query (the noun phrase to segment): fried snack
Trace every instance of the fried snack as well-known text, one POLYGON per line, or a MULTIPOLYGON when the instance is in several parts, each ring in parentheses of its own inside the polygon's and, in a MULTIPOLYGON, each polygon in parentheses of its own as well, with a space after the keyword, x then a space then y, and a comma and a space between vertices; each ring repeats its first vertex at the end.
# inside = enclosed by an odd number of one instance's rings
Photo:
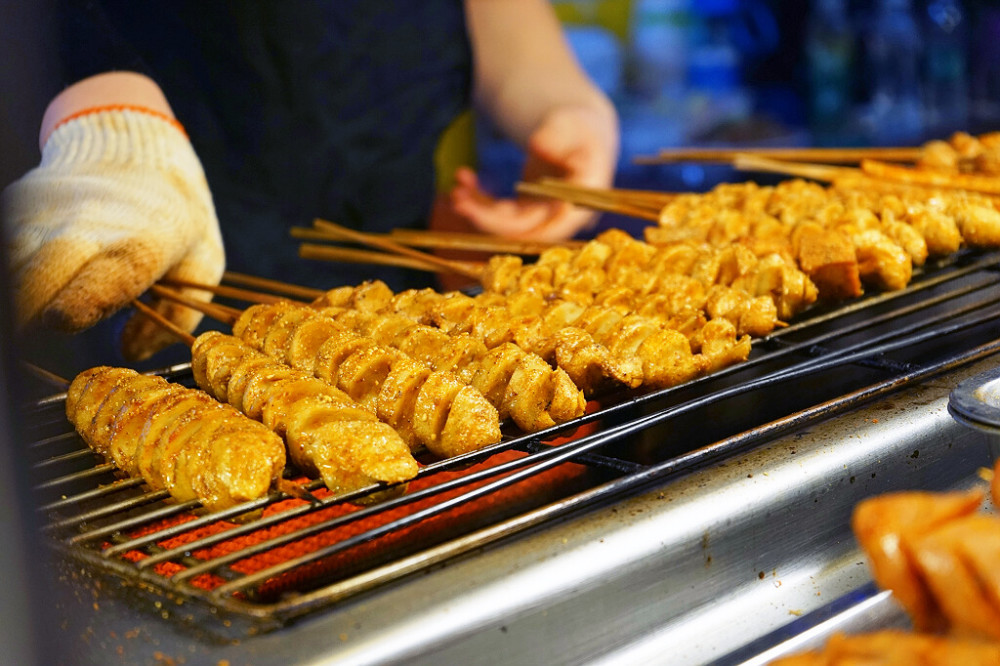
MULTIPOLYGON (((606 291, 603 301, 585 307, 569 301, 545 298, 536 292, 522 292, 509 297, 493 293, 473 297, 457 292, 441 294, 428 289, 404 291, 394 295, 384 283, 374 282, 333 290, 314 303, 314 307, 369 308, 380 317, 402 316, 416 322, 431 324, 451 336, 469 336, 480 341, 495 353, 498 347, 514 344, 565 371, 574 384, 593 396, 616 386, 662 388, 676 385, 712 370, 747 359, 750 349, 750 337, 737 335, 735 327, 725 318, 706 323, 703 313, 678 307, 672 316, 651 317, 631 312, 633 293, 624 288, 606 291)), ((648 299, 647 305, 670 307, 671 295, 648 299)))
POLYGON ((915 540, 948 522, 976 511, 982 499, 982 493, 965 493, 943 494, 915 492, 903 492, 878 496, 861 502, 855 509, 852 519, 852 528, 862 548, 868 556, 874 579, 881 588, 891 590, 911 617, 916 628, 922 631, 936 631, 944 627, 945 620, 925 583, 920 577, 912 558, 915 540))
POLYGON ((995 643, 924 634, 918 634, 895 630, 884 630, 867 634, 849 635, 839 633, 832 636, 823 648, 772 661, 770 666, 954 666, 960 664, 964 666, 994 666, 1000 663, 1000 644, 995 643))
POLYGON ((462 383, 453 373, 433 370, 395 349, 382 346, 370 338, 355 334, 336 322, 307 307, 284 302, 274 305, 258 305, 247 309, 234 325, 233 332, 251 347, 335 386, 397 430, 411 448, 424 447, 436 456, 450 457, 477 450, 501 440, 499 413, 478 390, 462 383))
POLYGON ((803 222, 793 228, 789 236, 792 252, 802 270, 816 286, 819 293, 829 300, 845 300, 859 296, 863 293, 860 270, 853 245, 849 239, 838 231, 827 229, 814 222, 803 222))
MULTIPOLYGON (((348 308, 381 315, 401 315, 416 323, 432 325, 450 336, 466 335, 483 343, 495 360, 503 356, 512 361, 517 355, 503 350, 515 348, 536 356, 565 372, 575 386, 588 395, 596 394, 607 385, 636 387, 642 382, 634 367, 620 364, 607 348, 593 340, 586 332, 578 329, 567 331, 558 341, 529 314, 506 306, 503 301, 487 303, 482 298, 474 298, 459 292, 439 293, 430 289, 409 290, 395 294, 381 281, 370 281, 356 287, 343 287, 329 291, 312 304, 318 310, 330 307, 348 308)), ((505 368, 493 366, 490 372, 499 381, 517 368, 512 365, 505 368)), ((483 367, 490 367, 490 360, 484 359, 483 367)))
POLYGON ((331 307, 318 310, 359 335, 368 336, 382 345, 394 348, 438 371, 451 372, 463 382, 479 390, 498 410, 501 419, 511 418, 524 432, 536 432, 583 415, 586 402, 582 393, 563 369, 554 369, 535 354, 526 352, 513 343, 507 343, 490 350, 481 340, 467 334, 450 335, 437 328, 424 325, 398 314, 378 314, 356 309, 331 307))
MULTIPOLYGON (((596 340, 589 332, 562 322, 557 326, 540 311, 518 306, 507 299, 473 298, 457 292, 438 294, 424 290, 420 292, 411 290, 399 294, 393 299, 391 311, 417 321, 428 321, 450 336, 466 335, 482 341, 487 348, 492 349, 513 345, 566 372, 572 382, 589 396, 599 394, 609 388, 623 386, 633 388, 642 384, 641 371, 634 358, 620 359, 605 345, 596 340)), ((559 302, 550 301, 546 304, 556 311, 559 307, 559 302)))
POLYGON ((209 510, 223 509, 264 496, 280 476, 285 465, 285 445, 278 436, 262 425, 247 418, 231 407, 220 403, 201 391, 173 384, 160 377, 143 375, 129 369, 101 366, 84 371, 73 380, 67 394, 66 414, 86 443, 130 476, 142 478, 154 490, 165 490, 178 501, 198 500, 209 510))
POLYGON ((771 252, 791 260, 816 284, 822 299, 837 300, 861 295, 862 283, 881 289, 897 289, 908 284, 914 266, 920 266, 930 257, 947 256, 964 246, 986 248, 1000 247, 1000 217, 993 197, 954 189, 937 189, 896 184, 869 177, 841 178, 830 188, 795 178, 772 186, 760 186, 752 182, 720 185, 707 193, 679 195, 662 210, 658 226, 646 229, 646 240, 652 244, 705 243, 718 247, 743 246, 758 256, 771 252))
MULTIPOLYGON (((261 422, 286 440, 290 460, 306 474, 321 477, 328 488, 336 493, 350 492, 381 482, 392 484, 405 482, 417 476, 418 466, 409 449, 398 433, 340 390, 302 371, 293 369, 260 352, 254 350, 237 338, 213 330, 199 335, 192 347, 192 368, 197 384, 217 399, 231 404, 249 417, 261 422)), ((400 485, 391 494, 403 493, 405 486, 400 485)))
POLYGON ((587 306, 611 289, 627 288, 636 294, 635 309, 649 296, 673 294, 679 277, 688 277, 700 285, 702 294, 691 293, 690 309, 706 311, 713 317, 725 316, 737 326, 740 334, 766 335, 780 323, 779 311, 785 316, 791 316, 812 304, 817 294, 815 287, 791 262, 774 253, 764 261, 745 248, 731 245, 721 249, 704 242, 683 241, 659 246, 637 240, 620 230, 609 230, 578 249, 558 247, 545 251, 535 263, 526 265, 514 255, 496 255, 489 260, 482 279, 484 290, 509 297, 521 293, 536 293, 544 298, 565 300, 587 306), (715 302, 724 302, 726 307, 711 311, 715 302))
POLYGON ((947 140, 936 140, 925 143, 922 147, 921 155, 916 164, 918 169, 946 173, 1000 175, 1000 136, 997 132, 987 133, 977 137, 964 132, 956 132, 947 140))
POLYGON ((922 631, 949 631, 956 634, 1000 640, 1000 576, 995 565, 1000 557, 1000 518, 977 512, 985 493, 977 490, 963 493, 898 493, 872 498, 860 504, 855 510, 853 526, 858 539, 869 558, 875 580, 882 587, 891 590, 910 615, 916 628, 922 631))

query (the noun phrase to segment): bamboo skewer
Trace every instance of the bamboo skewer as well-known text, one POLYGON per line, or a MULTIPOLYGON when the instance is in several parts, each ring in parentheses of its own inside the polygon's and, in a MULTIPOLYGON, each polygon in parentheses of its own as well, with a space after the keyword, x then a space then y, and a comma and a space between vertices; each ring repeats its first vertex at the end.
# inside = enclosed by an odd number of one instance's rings
POLYGON ((70 385, 70 381, 54 373, 27 361, 19 361, 23 367, 32 374, 40 378, 56 387, 66 390, 70 385))
MULTIPOLYGON (((654 211, 658 211, 676 200, 681 193, 674 192, 628 189, 620 188, 610 189, 582 188, 597 195, 604 195, 610 197, 617 197, 617 200, 648 208, 654 211)), ((543 178, 541 184, 552 185, 551 181, 543 178)))
POLYGON ((409 229, 395 229, 388 235, 397 242, 410 246, 427 248, 486 252, 492 254, 504 253, 526 255, 537 255, 556 245, 578 247, 583 245, 583 241, 570 240, 564 241, 547 241, 525 240, 472 233, 409 229))
POLYGON ((223 281, 243 286, 275 292, 283 295, 312 300, 321 296, 325 293, 323 290, 300 286, 280 281, 227 271, 223 274, 223 281))
POLYGON ((678 193, 661 191, 617 188, 598 188, 574 184, 563 180, 551 178, 541 178, 536 183, 567 192, 577 192, 598 197, 602 197, 611 201, 617 201, 635 204, 657 211, 677 198, 678 193))
POLYGON ((745 171, 756 171, 773 173, 811 179, 820 181, 831 182, 839 178, 848 177, 855 177, 863 175, 861 170, 856 168, 825 165, 801 162, 790 162, 747 154, 735 155, 732 163, 734 168, 745 171))
POLYGON ((745 148, 686 148, 664 149, 654 156, 642 156, 635 158, 634 163, 647 165, 666 164, 687 161, 730 163, 739 155, 752 155, 761 157, 788 161, 819 162, 834 164, 858 164, 865 159, 876 159, 895 162, 914 162, 921 156, 922 147, 869 147, 847 148, 797 147, 747 147, 745 148))
POLYGON ((193 288, 210 292, 216 295, 241 300, 251 300, 246 297, 250 295, 259 302, 266 303, 275 303, 285 299, 278 296, 256 292, 251 292, 238 288, 230 287, 222 285, 210 285, 172 278, 164 278, 159 281, 159 284, 172 287, 193 288))
POLYGON ((199 311, 223 323, 230 325, 234 324, 241 313, 240 310, 219 304, 201 301, 191 298, 160 285, 155 284, 151 286, 150 291, 157 296, 186 306, 199 311))
POLYGON ((381 249, 385 251, 421 262, 428 266, 434 267, 478 281, 482 276, 482 267, 473 268, 465 263, 445 259, 413 249, 383 237, 374 236, 353 230, 322 219, 317 219, 313 221, 316 227, 329 232, 343 239, 381 249))
POLYGON ((581 189, 570 189, 550 184, 520 182, 516 187, 517 192, 524 194, 556 199, 595 210, 629 216, 652 221, 659 221, 659 211, 641 204, 637 205, 586 191, 581 189))
POLYGON ((440 273, 455 273, 465 276, 474 275, 477 281, 481 276, 482 265, 474 262, 451 262, 453 266, 432 265, 424 261, 405 256, 395 255, 391 253, 304 243, 300 247, 299 256, 305 259, 391 266, 440 273))
MULTIPOLYGON (((482 252, 492 254, 503 253, 536 255, 557 244, 580 244, 579 240, 563 242, 524 240, 472 233, 411 229, 394 229, 389 234, 365 233, 369 240, 376 238, 406 246, 432 249, 482 252)), ((303 240, 341 240, 339 235, 321 229, 294 227, 290 230, 291 237, 303 240)))
POLYGON ((191 334, 181 328, 154 309, 141 301, 134 299, 131 304, 137 310, 171 333, 190 348, 195 343, 195 337, 191 334))

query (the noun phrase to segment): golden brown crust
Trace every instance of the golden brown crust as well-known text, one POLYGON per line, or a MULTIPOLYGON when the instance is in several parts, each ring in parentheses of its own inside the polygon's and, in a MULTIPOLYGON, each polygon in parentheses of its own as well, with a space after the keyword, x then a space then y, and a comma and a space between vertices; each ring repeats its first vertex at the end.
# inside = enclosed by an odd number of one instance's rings
POLYGON ((218 397, 225 395, 231 404, 285 438, 290 456, 294 463, 307 474, 319 474, 330 489, 336 492, 349 492, 378 483, 402 483, 416 476, 418 468, 408 446, 396 431, 377 420, 373 409, 363 409, 346 393, 301 370, 294 369, 250 347, 235 337, 210 331, 200 336, 193 347, 194 362, 205 365, 205 371, 197 376, 204 382, 203 388, 218 397))
POLYGON ((102 367, 81 373, 70 386, 74 399, 67 402, 68 416, 86 442, 128 474, 142 477, 152 488, 166 490, 180 501, 196 499, 210 509, 223 508, 260 497, 268 491, 283 469, 285 462, 284 444, 275 434, 199 391, 168 383, 160 377, 141 375, 129 369, 102 367))

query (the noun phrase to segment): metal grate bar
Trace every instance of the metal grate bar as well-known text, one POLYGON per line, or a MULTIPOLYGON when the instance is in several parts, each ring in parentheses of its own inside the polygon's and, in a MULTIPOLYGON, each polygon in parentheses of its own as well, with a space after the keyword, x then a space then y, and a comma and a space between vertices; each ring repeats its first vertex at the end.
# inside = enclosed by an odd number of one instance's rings
POLYGON ((38 484, 34 487, 39 490, 49 489, 101 475, 113 472, 117 470, 116 466, 110 463, 103 463, 90 468, 72 474, 61 476, 38 484))
POLYGON ((117 493, 121 491, 141 486, 146 482, 142 478, 135 477, 116 481, 115 483, 99 486, 89 491, 79 493, 71 497, 65 497, 47 504, 40 506, 38 510, 47 512, 57 510, 61 508, 78 504, 82 502, 92 500, 117 493))
MULTIPOLYGON (((180 581, 211 570, 218 563, 228 563, 319 532, 325 531, 367 518, 397 507, 418 502, 455 489, 515 470, 531 464, 540 457, 546 457, 548 452, 541 453, 510 461, 454 479, 442 482, 431 487, 412 492, 376 505, 368 506, 319 524, 306 527, 289 534, 279 536, 236 553, 218 557, 206 562, 201 566, 192 568, 174 575, 171 580, 180 581)), ((338 552, 375 538, 385 533, 380 527, 371 531, 363 533, 358 540, 349 539, 336 545, 338 552)), ((400 529, 415 522, 408 519, 416 513, 389 523, 391 530, 400 529)))
POLYGON ((76 525, 84 524, 104 517, 133 509, 137 507, 152 503, 157 501, 169 499, 171 495, 166 491, 154 491, 144 493, 135 497, 107 504, 99 508, 51 523, 44 528, 49 531, 57 530, 76 525))
POLYGON ((33 469, 40 469, 51 466, 80 460, 84 460, 88 458, 93 458, 97 455, 93 450, 89 449, 82 449, 68 453, 48 458, 33 465, 33 469))
MULTIPOLYGON (((573 462, 613 471, 622 474, 633 474, 647 468, 646 465, 595 454, 586 454, 576 457, 573 462)), ((531 440, 516 448, 530 454, 550 449, 557 445, 531 440)))
POLYGON ((71 430, 71 431, 32 442, 28 444, 28 449, 37 449, 57 443, 68 441, 76 438, 77 434, 71 430))

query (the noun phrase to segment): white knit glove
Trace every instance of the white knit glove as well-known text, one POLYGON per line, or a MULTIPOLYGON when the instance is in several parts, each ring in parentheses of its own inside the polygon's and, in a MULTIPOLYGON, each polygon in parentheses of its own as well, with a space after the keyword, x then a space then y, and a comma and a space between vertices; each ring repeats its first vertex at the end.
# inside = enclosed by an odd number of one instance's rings
MULTIPOLYGON (((35 320, 63 330, 80 331, 122 308, 163 276, 216 285, 224 271, 224 253, 215 210, 201 164, 180 125, 158 114, 131 108, 112 108, 83 113, 57 126, 43 147, 41 164, 3 191, 2 202, 10 248, 18 323, 23 326, 35 320)), ((121 343, 126 357, 139 361, 177 339, 140 313, 127 323, 121 343)), ((160 301, 155 307, 186 331, 193 331, 202 315, 183 306, 160 301)), ((211 296, 203 291, 187 290, 187 294, 207 301, 211 296)))

